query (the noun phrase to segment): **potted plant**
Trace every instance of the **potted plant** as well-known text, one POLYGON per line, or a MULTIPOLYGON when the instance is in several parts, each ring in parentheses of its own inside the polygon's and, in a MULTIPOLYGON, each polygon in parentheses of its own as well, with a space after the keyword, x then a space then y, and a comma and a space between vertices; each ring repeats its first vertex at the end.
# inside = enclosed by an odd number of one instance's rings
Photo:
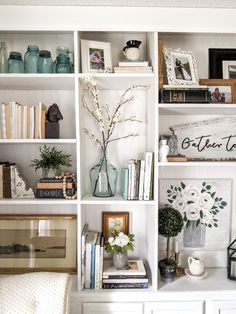
POLYGON ((52 147, 44 145, 43 147, 40 147, 40 159, 36 159, 32 160, 32 164, 30 166, 35 168, 35 171, 42 169, 43 178, 44 177, 48 177, 49 172, 51 169, 54 173, 53 175, 55 176, 55 172, 57 171, 61 171, 62 169, 60 168, 64 167, 69 168, 71 167, 71 156, 72 155, 63 153, 63 151, 59 150, 54 146, 52 147))
POLYGON ((124 269, 127 267, 128 263, 128 251, 133 251, 134 247, 134 236, 133 234, 129 234, 127 235, 120 231, 116 229, 113 229, 110 236, 106 242, 105 243, 105 247, 106 251, 113 254, 113 262, 114 266, 118 269, 124 269))
POLYGON ((166 207, 159 209, 159 223, 158 230, 159 234, 167 238, 167 244, 166 255, 165 259, 160 260, 158 264, 160 270, 161 278, 162 281, 167 283, 173 281, 174 277, 175 277, 176 267, 176 263, 174 259, 171 255, 170 248, 170 238, 173 237, 177 236, 181 231, 183 227, 183 220, 181 215, 179 211, 171 207, 166 207))

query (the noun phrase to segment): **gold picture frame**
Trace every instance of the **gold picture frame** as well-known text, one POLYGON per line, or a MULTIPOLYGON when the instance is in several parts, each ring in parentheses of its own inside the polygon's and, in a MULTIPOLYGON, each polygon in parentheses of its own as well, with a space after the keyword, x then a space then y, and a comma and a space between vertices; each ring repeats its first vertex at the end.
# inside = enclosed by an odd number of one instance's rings
POLYGON ((76 230, 76 215, 0 215, 0 273, 21 273, 39 271, 51 271, 76 273, 76 237, 77 239, 76 230))
POLYGON ((211 103, 228 103, 228 104, 236 102, 236 95, 235 90, 236 84, 234 79, 200 79, 200 85, 206 85, 211 93, 211 103), (214 93, 216 88, 218 88, 219 93, 219 97, 214 97, 214 93), (224 98, 223 100, 222 94, 224 94, 224 98))
POLYGON ((105 240, 106 240, 109 238, 111 231, 115 228, 120 231, 126 234, 130 233, 129 232, 129 212, 102 212, 102 230, 105 240))

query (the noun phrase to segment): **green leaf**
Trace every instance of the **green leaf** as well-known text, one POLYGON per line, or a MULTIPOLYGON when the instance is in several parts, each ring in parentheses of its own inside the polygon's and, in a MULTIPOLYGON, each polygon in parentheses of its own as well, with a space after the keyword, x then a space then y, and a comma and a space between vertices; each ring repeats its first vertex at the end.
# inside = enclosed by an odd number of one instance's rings
POLYGON ((215 227, 219 227, 218 226, 215 222, 214 225, 215 227))
POLYGON ((173 195, 172 199, 176 199, 176 195, 173 195))
POLYGON ((204 182, 203 181, 202 186, 205 186, 206 184, 206 182, 204 182))
POLYGON ((210 224, 207 225, 209 226, 207 227, 212 228, 212 225, 210 224))
POLYGON ((182 183, 181 181, 181 186, 184 190, 186 186, 183 182, 182 183))
POLYGON ((215 201, 218 202, 219 198, 217 197, 216 196, 215 201))
POLYGON ((216 193, 217 192, 213 192, 211 195, 212 198, 214 198, 214 197, 216 193))
POLYGON ((207 190, 210 190, 211 188, 210 184, 209 186, 208 184, 206 187, 207 190))
POLYGON ((204 211, 200 210, 200 217, 203 218, 203 212, 204 211))
POLYGON ((173 203, 173 200, 169 199, 168 200, 169 203, 173 203))
POLYGON ((167 192, 168 194, 171 193, 171 190, 168 189, 167 192))
POLYGON ((192 201, 187 201, 187 204, 191 204, 195 202, 192 201))
POLYGON ((198 219, 196 225, 197 227, 200 223, 200 219, 198 219))
POLYGON ((221 203, 222 206, 226 206, 227 204, 227 202, 223 201, 221 203))

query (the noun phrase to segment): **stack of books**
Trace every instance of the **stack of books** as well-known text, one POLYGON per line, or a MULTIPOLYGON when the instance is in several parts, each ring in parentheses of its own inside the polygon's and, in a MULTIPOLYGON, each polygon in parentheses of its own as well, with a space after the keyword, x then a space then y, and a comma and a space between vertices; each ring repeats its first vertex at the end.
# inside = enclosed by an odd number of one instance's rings
POLYGON ((0 126, 1 124, 0 133, 0 139, 45 139, 45 124, 46 108, 44 104, 40 102, 37 105, 33 106, 22 105, 12 100, 9 104, 2 103, 0 107, 0 126))
POLYGON ((138 289, 148 288, 148 278, 144 264, 142 260, 130 260, 128 263, 128 268, 123 270, 117 270, 116 267, 112 266, 112 261, 104 261, 103 281, 102 285, 103 289, 138 289))
POLYGON ((161 101, 164 103, 209 103, 211 99, 211 93, 208 88, 208 87, 204 85, 192 86, 176 86, 164 85, 160 92, 161 101))
MULTIPOLYGON (((55 178, 41 178, 39 182, 37 183, 36 198, 64 198, 63 191, 63 179, 55 178)), ((72 178, 67 178, 66 183, 66 192, 67 196, 73 196, 75 192, 75 187, 72 178)))
POLYGON ((150 66, 148 65, 148 61, 121 61, 120 63, 119 61, 118 67, 114 67, 114 72, 117 73, 151 73, 152 71, 152 66, 150 66))
POLYGON ((82 231, 81 244, 81 279, 82 289, 102 289, 102 277, 103 267, 104 245, 104 237, 101 232, 92 231, 88 231, 88 226, 86 223, 82 231))
POLYGON ((153 185, 154 163, 154 156, 153 152, 145 152, 143 155, 141 160, 132 159, 128 161, 127 167, 122 168, 122 195, 124 199, 129 200, 153 200, 153 185))

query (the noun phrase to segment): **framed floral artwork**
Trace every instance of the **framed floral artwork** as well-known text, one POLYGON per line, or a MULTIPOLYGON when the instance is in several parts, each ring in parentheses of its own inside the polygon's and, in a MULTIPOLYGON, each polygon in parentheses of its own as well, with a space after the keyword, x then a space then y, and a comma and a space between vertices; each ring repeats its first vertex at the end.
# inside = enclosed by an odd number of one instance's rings
POLYGON ((113 231, 115 229, 124 233, 127 234, 129 233, 129 213, 127 212, 102 212, 102 229, 105 239, 109 239, 108 238, 112 230, 113 231))
POLYGON ((198 76, 195 55, 190 51, 184 51, 180 49, 164 48, 163 50, 164 54, 168 84, 172 86, 181 86, 188 85, 195 86, 199 85, 199 81, 198 76))
POLYGON ((76 215, 0 215, 0 269, 1 273, 20 273, 36 271, 59 271, 74 273, 76 272, 76 215))
POLYGON ((224 255, 230 240, 230 230, 231 202, 231 179, 160 179, 160 206, 170 206, 178 210, 182 215, 184 223, 184 227, 182 233, 177 237, 182 250, 194 250, 207 252, 222 251, 224 255))

